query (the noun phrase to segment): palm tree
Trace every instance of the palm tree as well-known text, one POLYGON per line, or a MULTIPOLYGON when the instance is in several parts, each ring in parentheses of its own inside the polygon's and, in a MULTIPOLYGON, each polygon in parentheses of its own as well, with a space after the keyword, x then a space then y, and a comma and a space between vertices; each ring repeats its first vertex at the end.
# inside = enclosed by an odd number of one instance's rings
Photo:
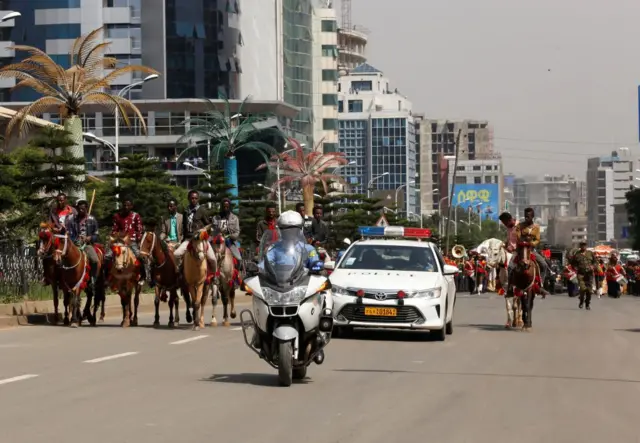
POLYGON ((208 160, 210 169, 213 164, 224 164, 226 184, 235 186, 228 191, 234 196, 238 196, 238 182, 236 153, 240 150, 252 150, 261 154, 267 162, 276 151, 272 146, 264 142, 254 140, 258 136, 268 136, 283 137, 281 130, 274 128, 257 129, 254 125, 260 118, 251 115, 244 117, 243 110, 250 97, 245 98, 233 116, 231 112, 231 104, 227 98, 223 96, 224 108, 221 112, 212 100, 205 100, 209 108, 205 113, 206 118, 191 118, 182 123, 189 126, 186 132, 177 143, 194 143, 191 147, 184 150, 179 156, 182 157, 193 149, 197 148, 196 143, 206 141, 210 150, 208 160))
POLYGON ((345 183, 343 177, 326 171, 349 163, 342 152, 322 153, 322 139, 312 151, 306 152, 297 140, 290 138, 288 144, 293 147, 287 152, 274 156, 270 161, 259 166, 258 170, 268 167, 273 169, 280 167, 280 179, 275 182, 273 186, 279 186, 283 184, 299 183, 303 192, 303 199, 307 215, 312 215, 314 204, 314 189, 317 183, 322 183, 325 193, 329 193, 329 182, 345 183), (293 151, 293 155, 288 154, 293 151))
POLYGON ((109 90, 113 81, 122 75, 137 72, 148 74, 159 74, 154 70, 145 66, 133 65, 117 68, 117 60, 113 57, 106 56, 105 52, 112 42, 100 42, 99 39, 104 28, 102 27, 75 39, 69 54, 69 69, 65 69, 54 61, 45 51, 31 46, 17 45, 10 48, 19 51, 27 52, 29 57, 0 69, 0 78, 14 78, 19 81, 13 89, 27 87, 43 95, 18 111, 7 125, 5 139, 9 139, 13 132, 17 130, 19 136, 24 136, 33 124, 29 117, 40 115, 48 110, 58 108, 65 129, 70 133, 75 145, 72 151, 75 157, 84 157, 82 123, 80 117, 83 107, 90 104, 102 105, 110 111, 118 110, 126 125, 130 127, 129 111, 138 117, 143 130, 146 131, 145 121, 140 111, 131 101, 110 93, 109 90))

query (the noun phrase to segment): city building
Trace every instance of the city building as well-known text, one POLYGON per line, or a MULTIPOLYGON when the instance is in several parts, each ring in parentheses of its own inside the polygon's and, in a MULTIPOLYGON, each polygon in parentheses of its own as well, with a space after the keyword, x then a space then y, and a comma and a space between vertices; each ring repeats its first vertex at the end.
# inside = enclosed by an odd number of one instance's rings
MULTIPOLYGON (((145 136, 140 121, 131 115, 131 128, 127 127, 121 121, 118 128, 119 135, 116 140, 116 123, 113 114, 104 113, 102 108, 96 105, 87 107, 82 117, 84 131, 95 135, 103 141, 85 139, 85 166, 89 175, 100 176, 112 173, 114 168, 114 156, 110 144, 113 148, 117 143, 120 159, 131 153, 143 154, 160 159, 163 167, 176 177, 176 184, 191 188, 202 175, 202 171, 187 167, 183 162, 187 160, 196 167, 205 167, 209 153, 206 144, 200 146, 185 157, 178 158, 187 146, 177 143, 189 126, 181 124, 187 119, 196 117, 206 118, 205 112, 209 109, 206 102, 198 99, 176 100, 162 99, 164 100, 138 100, 134 101, 145 119, 147 131, 145 136)), ((248 116, 264 117, 253 125, 258 128, 279 127, 286 133, 294 117, 298 112, 297 108, 281 102, 266 102, 252 101, 244 105, 243 112, 248 116)), ((255 171, 264 161, 262 156, 251 152, 242 150, 237 153, 239 186, 247 185, 253 182, 265 182, 267 171, 255 171)), ((284 147, 284 140, 271 139, 263 140, 280 150, 284 147)), ((60 117, 56 114, 46 113, 42 120, 58 122, 60 117)), ((8 103, 6 107, 14 111, 27 103, 8 103)), ((237 100, 231 102, 231 112, 238 112, 241 102, 237 100)), ((14 140, 11 146, 16 146, 20 141, 14 140)))
POLYGON ((344 153, 351 164, 343 167, 342 172, 348 182, 350 193, 365 194, 372 189, 389 190, 401 190, 403 206, 399 211, 416 214, 417 205, 416 190, 416 159, 415 128, 411 102, 396 90, 390 90, 389 81, 382 72, 367 63, 355 67, 346 76, 340 76, 338 90, 339 132, 339 151, 344 153))
MULTIPOLYGON (((367 62, 365 54, 369 31, 361 26, 352 24, 351 0, 341 0, 341 25, 338 30, 339 67, 340 75, 346 75, 352 69, 367 62)), ((331 2, 331 0, 326 1, 331 2)))
POLYGON ((313 108, 314 124, 313 137, 317 147, 325 152, 335 152, 338 148, 338 111, 337 78, 338 66, 337 29, 336 12, 326 4, 314 9, 313 34, 314 38, 313 59, 314 66, 313 73, 313 108))
POLYGON ((551 219, 565 217, 574 217, 585 214, 579 212, 580 208, 580 191, 584 186, 572 176, 555 176, 545 175, 542 179, 532 178, 525 178, 521 184, 523 193, 519 196, 523 204, 518 206, 520 218, 524 215, 523 212, 525 207, 531 207, 535 210, 536 217, 542 225, 547 225, 551 219))
POLYGON ((568 216, 560 218, 554 218, 550 220, 546 230, 546 242, 552 245, 559 246, 563 246, 569 248, 579 246, 580 242, 587 241, 587 216, 568 216))
POLYGON ((609 156, 588 158, 587 167, 587 178, 586 183, 587 193, 588 243, 593 246, 619 238, 622 234, 615 231, 614 210, 614 205, 626 203, 626 194, 634 183, 635 158, 631 155, 628 148, 620 148, 609 156))
POLYGON ((440 201, 446 206, 447 202, 442 198, 448 195, 448 191, 442 189, 442 175, 446 181, 447 172, 441 171, 442 165, 447 165, 446 161, 442 162, 442 156, 454 156, 456 152, 456 139, 460 131, 460 146, 458 152, 460 160, 478 160, 494 158, 493 132, 491 127, 487 121, 465 120, 444 120, 430 119, 420 116, 419 129, 420 127, 419 146, 420 172, 419 181, 421 214, 426 215, 438 210, 441 206, 440 201))
POLYGON ((613 205, 614 207, 614 240, 611 245, 617 249, 630 248, 632 247, 632 239, 629 234, 630 224, 629 217, 625 203, 618 203, 613 205))

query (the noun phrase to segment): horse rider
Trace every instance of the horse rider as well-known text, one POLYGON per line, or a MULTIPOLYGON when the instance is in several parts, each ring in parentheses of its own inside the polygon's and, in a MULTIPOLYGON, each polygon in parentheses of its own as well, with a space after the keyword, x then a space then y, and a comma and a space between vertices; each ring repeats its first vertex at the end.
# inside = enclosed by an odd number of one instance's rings
MULTIPOLYGON (((316 249, 311 245, 303 241, 304 237, 303 233, 304 225, 304 221, 301 215, 295 211, 285 211, 277 220, 276 224, 279 231, 278 236, 278 240, 273 247, 269 248, 266 254, 267 259, 280 265, 290 265, 295 266, 296 255, 291 252, 290 247, 290 241, 296 241, 295 248, 300 248, 306 251, 307 257, 305 265, 309 270, 313 270, 320 261, 316 249)), ((264 265, 262 261, 258 266, 263 269, 264 265)))
POLYGON ((178 213, 176 200, 171 199, 168 203, 168 216, 164 217, 162 221, 161 227, 160 240, 165 241, 172 250, 183 241, 183 214, 178 213))
POLYGON ((260 244, 264 233, 268 230, 275 231, 276 225, 276 204, 273 202, 269 202, 265 208, 265 215, 264 219, 258 222, 256 229, 256 239, 258 244, 260 244))
POLYGON ((304 229, 304 234, 305 238, 309 238, 310 236, 311 227, 312 223, 312 218, 307 215, 306 216, 305 206, 303 202, 298 202, 295 207, 296 212, 298 212, 301 216, 303 218, 304 226, 303 231, 304 229))
MULTIPOLYGON (((136 259, 140 260, 140 251, 138 243, 142 239, 143 231, 143 223, 140 215, 133 211, 134 204, 132 198, 126 197, 122 200, 122 206, 120 211, 113 216, 113 223, 111 233, 112 236, 123 234, 129 237, 130 243, 129 245, 136 259)), ((142 287, 146 278, 146 270, 144 266, 140 266, 140 279, 138 283, 142 287)), ((111 261, 113 257, 113 252, 108 247, 105 252, 105 261, 111 261)), ((105 265, 105 273, 107 267, 105 265)))
POLYGON ((76 215, 77 211, 74 207, 68 204, 66 194, 60 193, 56 198, 56 203, 51 208, 49 214, 49 222, 53 227, 56 233, 64 234, 66 218, 72 215, 76 215))
POLYGON ((213 217, 213 224, 217 231, 225 237, 226 246, 231 250, 232 254, 239 262, 242 258, 239 251, 237 243, 240 233, 240 226, 239 219, 231 210, 231 199, 224 197, 221 203, 219 214, 213 217))
MULTIPOLYGON (((190 240, 197 231, 212 223, 207 213, 206 207, 199 204, 199 195, 197 191, 191 190, 188 194, 189 205, 185 211, 183 218, 183 240, 178 248, 174 252, 174 256, 178 262, 176 265, 179 272, 182 265, 182 256, 186 253, 190 240)), ((216 260, 213 252, 213 248, 207 243, 205 250, 207 260, 211 269, 216 270, 216 260)))
POLYGON ((508 276, 509 280, 507 292, 509 296, 512 292, 511 275, 515 266, 517 245, 523 241, 528 241, 531 245, 531 251, 534 255, 540 271, 540 279, 539 292, 544 296, 549 295, 543 286, 547 272, 546 260, 536 249, 540 242, 540 227, 534 221, 534 210, 531 208, 526 208, 524 212, 525 218, 521 223, 517 221, 507 212, 500 215, 500 219, 507 229, 507 242, 506 247, 507 251, 513 254, 510 262, 508 266, 508 276))
POLYGON ((590 310, 594 272, 597 262, 595 256, 592 251, 588 251, 586 242, 582 241, 579 245, 579 249, 573 256, 571 260, 571 265, 576 269, 578 278, 580 294, 579 299, 579 307, 581 310, 586 303, 586 309, 590 310))
POLYGON ((91 290, 95 292, 95 286, 97 279, 98 262, 99 262, 98 256, 94 246, 99 237, 99 226, 97 221, 94 216, 88 214, 88 204, 86 200, 81 199, 76 202, 77 213, 67 216, 65 222, 65 229, 70 240, 76 244, 85 253, 90 265, 90 280, 91 290))

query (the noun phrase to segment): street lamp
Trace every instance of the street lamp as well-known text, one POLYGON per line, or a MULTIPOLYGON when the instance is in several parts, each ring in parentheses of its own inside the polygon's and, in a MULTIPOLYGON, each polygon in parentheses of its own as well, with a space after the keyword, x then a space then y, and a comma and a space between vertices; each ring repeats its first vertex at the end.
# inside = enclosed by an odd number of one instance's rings
POLYGON ((389 172, 384 172, 384 173, 374 177, 369 181, 367 188, 368 193, 367 194, 368 198, 370 198, 371 188, 374 182, 381 178, 390 174, 389 172))
MULTIPOLYGON (((114 146, 115 150, 115 174, 117 175, 119 172, 119 168, 118 164, 119 160, 119 108, 120 107, 116 106, 114 114, 115 122, 115 142, 114 146)), ((160 76, 156 74, 152 74, 139 81, 131 84, 125 87, 118 93, 118 97, 123 97, 126 92, 135 87, 140 86, 147 82, 158 78, 160 76)))
POLYGON ((399 192, 402 188, 407 186, 410 185, 415 185, 415 180, 412 180, 407 183, 401 185, 396 189, 395 196, 395 206, 397 210, 398 208, 398 196, 399 192))
MULTIPOLYGON (((205 169, 193 165, 189 162, 185 161, 183 165, 189 168, 193 169, 202 173, 209 182, 210 187, 211 185, 211 176, 207 173, 205 169)), ((208 193, 209 197, 209 201, 207 205, 210 210, 212 206, 211 200, 213 194, 209 193, 208 193)))
POLYGON ((16 18, 21 17, 21 13, 19 12, 14 11, 7 14, 1 18, 0 19, 0 23, 3 23, 7 21, 12 20, 16 18))

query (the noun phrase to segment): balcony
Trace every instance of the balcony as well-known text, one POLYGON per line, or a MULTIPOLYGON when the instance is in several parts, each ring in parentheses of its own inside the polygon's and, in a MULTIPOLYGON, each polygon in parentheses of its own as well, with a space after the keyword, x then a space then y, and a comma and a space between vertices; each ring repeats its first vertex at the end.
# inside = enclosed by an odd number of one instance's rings
POLYGON ((103 22, 106 24, 128 24, 132 23, 132 8, 128 7, 104 7, 103 10, 103 22))

